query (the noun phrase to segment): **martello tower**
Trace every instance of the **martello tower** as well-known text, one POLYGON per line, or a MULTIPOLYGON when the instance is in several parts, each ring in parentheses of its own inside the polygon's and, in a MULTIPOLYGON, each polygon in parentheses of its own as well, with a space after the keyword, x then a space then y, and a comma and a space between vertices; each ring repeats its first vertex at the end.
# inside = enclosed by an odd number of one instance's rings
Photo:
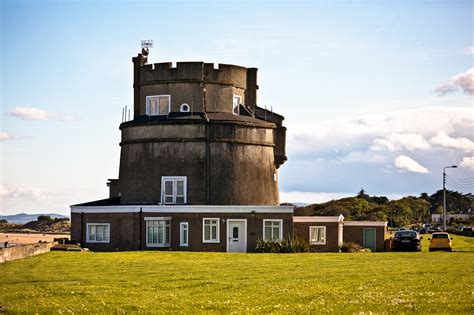
POLYGON ((286 128, 281 125, 284 117, 257 105, 257 69, 221 64, 216 69, 212 63, 196 62, 178 62, 175 68, 171 63, 147 64, 148 50, 144 49, 133 59, 134 119, 120 124, 122 134, 119 178, 110 180, 110 197, 120 197, 120 204, 137 204, 242 205, 279 205, 277 169, 286 161, 285 146, 286 128))

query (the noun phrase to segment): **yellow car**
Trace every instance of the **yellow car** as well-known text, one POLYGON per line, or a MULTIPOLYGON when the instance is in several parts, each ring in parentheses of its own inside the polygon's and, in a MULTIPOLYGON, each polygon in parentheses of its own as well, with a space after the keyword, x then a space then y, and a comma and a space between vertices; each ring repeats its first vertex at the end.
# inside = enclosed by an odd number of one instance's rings
POLYGON ((429 249, 429 251, 442 250, 452 251, 452 241, 451 243, 452 238, 450 238, 448 233, 444 232, 436 232, 434 233, 433 233, 431 238, 427 238, 430 240, 429 249))

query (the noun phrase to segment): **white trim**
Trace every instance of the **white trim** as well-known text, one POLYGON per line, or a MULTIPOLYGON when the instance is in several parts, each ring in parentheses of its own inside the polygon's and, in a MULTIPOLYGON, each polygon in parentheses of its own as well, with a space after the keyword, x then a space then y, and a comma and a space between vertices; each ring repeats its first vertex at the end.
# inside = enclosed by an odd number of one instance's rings
POLYGON ((189 246, 189 223, 187 222, 180 222, 180 245, 178 246, 185 247, 189 246), (186 226, 187 235, 187 239, 186 242, 183 242, 183 236, 184 226, 186 226))
POLYGON ((144 219, 145 221, 150 220, 170 220, 173 218, 171 217, 144 217, 144 219))
POLYGON ((387 226, 387 222, 379 221, 345 221, 344 224, 346 226, 387 226))
POLYGON ((313 222, 317 223, 330 222, 341 222, 344 220, 344 216, 342 214, 338 216, 294 216, 293 218, 293 222, 299 222, 304 223, 309 222, 307 223, 313 222))
MULTIPOLYGON (((278 221, 280 224, 280 228, 279 235, 280 233, 278 240, 282 240, 283 238, 283 219, 264 219, 263 222, 263 230, 262 239, 265 240, 265 223, 268 222, 273 222, 278 221)), ((273 235, 273 230, 272 233, 273 235)))
MULTIPOLYGON (((71 213, 133 213, 140 212, 140 210, 145 213, 223 213, 252 213, 253 211, 256 213, 293 213, 295 207, 291 206, 240 206, 208 205, 141 205, 126 205, 128 206, 119 205, 117 206, 71 206, 71 213)), ((303 217, 293 217, 296 218, 305 218, 303 217)))
MULTIPOLYGON (((154 95, 146 96, 146 115, 149 116, 161 116, 168 115, 171 111, 171 98, 169 94, 166 94, 162 95, 154 95), (168 99, 168 113, 164 114, 150 114, 149 101, 149 99, 154 98, 160 98, 162 97, 167 97, 168 99)), ((158 102, 158 112, 159 110, 159 100, 158 102)))
POLYGON ((187 204, 187 176, 162 176, 161 179, 161 204, 166 205, 174 205, 176 204, 177 192, 177 181, 182 181, 184 182, 183 187, 183 197, 184 199, 183 204, 187 204), (165 182, 168 181, 172 181, 173 189, 173 202, 169 203, 166 203, 164 198, 165 196, 165 182))
POLYGON ((245 248, 245 254, 247 251, 247 245, 248 247, 247 240, 247 219, 227 219, 226 226, 227 233, 226 234, 227 241, 226 244, 226 251, 229 252, 229 242, 230 238, 229 233, 229 222, 244 222, 245 224, 244 238, 245 248))
POLYGON ((375 244, 374 252, 376 251, 377 247, 377 232, 376 228, 372 228, 374 227, 370 228, 364 228, 363 231, 363 247, 366 248, 365 243, 365 231, 369 229, 375 230, 374 231, 374 239, 375 243, 374 246, 375 244))
POLYGON ((340 223, 339 221, 338 228, 338 245, 339 247, 343 245, 343 237, 344 231, 343 227, 344 225, 342 221, 340 223))
MULTIPOLYGON (((220 243, 220 218, 211 218, 205 217, 207 218, 202 218, 202 242, 205 243, 220 243), (216 235, 217 239, 211 240, 213 239, 207 240, 205 240, 205 228, 204 221, 207 220, 217 220, 217 224, 216 235)), ((210 237, 212 238, 212 230, 210 230, 210 237)))
POLYGON ((326 245, 327 238, 326 235, 326 226, 310 226, 309 229, 309 241, 310 245, 326 245), (317 229, 322 228, 323 230, 323 236, 324 241, 322 242, 318 242, 312 241, 311 236, 311 230, 312 228, 316 228, 317 229))
POLYGON ((99 223, 86 223, 86 243, 110 243, 111 236, 110 229, 110 223, 103 223, 97 222, 99 223), (90 236, 89 229, 90 226, 107 226, 108 230, 108 240, 106 241, 100 241, 90 240, 90 236))

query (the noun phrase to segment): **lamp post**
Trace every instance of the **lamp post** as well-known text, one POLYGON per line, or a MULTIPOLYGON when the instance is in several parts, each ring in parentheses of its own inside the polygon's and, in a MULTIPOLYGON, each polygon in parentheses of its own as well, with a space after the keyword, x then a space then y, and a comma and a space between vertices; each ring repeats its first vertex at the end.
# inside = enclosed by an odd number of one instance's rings
POLYGON ((457 168, 457 165, 453 165, 451 166, 447 166, 443 168, 443 229, 445 232, 447 228, 446 219, 447 214, 446 207, 446 171, 444 171, 448 168, 457 168))

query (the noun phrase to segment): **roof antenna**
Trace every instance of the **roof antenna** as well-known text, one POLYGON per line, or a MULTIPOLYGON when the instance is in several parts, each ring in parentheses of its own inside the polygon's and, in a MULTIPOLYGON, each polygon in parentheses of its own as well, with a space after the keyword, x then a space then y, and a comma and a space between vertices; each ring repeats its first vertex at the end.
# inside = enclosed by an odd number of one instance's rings
POLYGON ((146 61, 149 54, 149 48, 153 48, 153 40, 141 40, 141 45, 142 49, 141 54, 145 57, 146 61))

